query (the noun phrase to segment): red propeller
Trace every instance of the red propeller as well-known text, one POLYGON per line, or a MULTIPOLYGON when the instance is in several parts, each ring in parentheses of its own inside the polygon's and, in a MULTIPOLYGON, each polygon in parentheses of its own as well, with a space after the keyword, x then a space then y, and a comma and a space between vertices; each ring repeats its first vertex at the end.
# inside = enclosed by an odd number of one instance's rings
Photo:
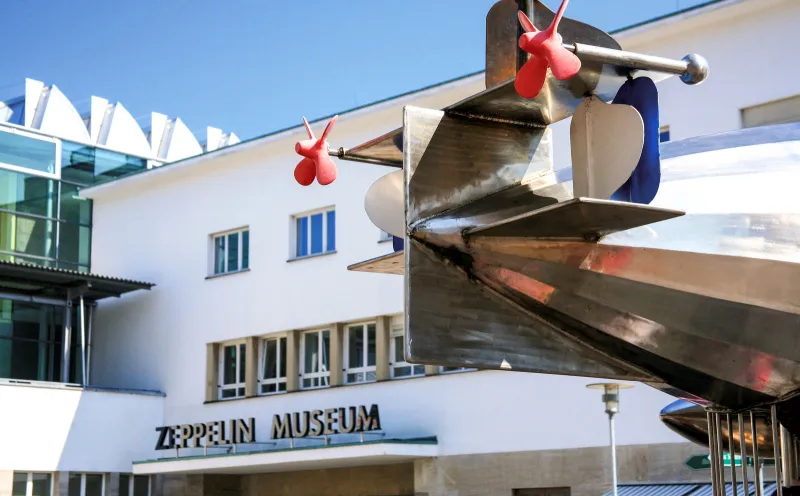
POLYGON ((519 11, 518 16, 520 23, 526 32, 520 37, 519 44, 520 48, 532 55, 519 71, 515 81, 515 87, 519 95, 525 98, 533 98, 537 96, 543 87, 546 79, 548 64, 557 80, 565 80, 571 78, 579 72, 581 65, 580 59, 562 46, 562 38, 557 32, 558 26, 563 15, 569 0, 563 1, 550 26, 545 31, 539 31, 523 11, 519 11))
POLYGON ((304 186, 312 184, 315 178, 322 185, 328 185, 336 179, 337 171, 335 164, 329 155, 326 139, 339 115, 332 117, 321 137, 317 139, 305 117, 302 118, 307 131, 309 139, 297 142, 295 152, 304 157, 295 168, 294 175, 298 183, 304 186))

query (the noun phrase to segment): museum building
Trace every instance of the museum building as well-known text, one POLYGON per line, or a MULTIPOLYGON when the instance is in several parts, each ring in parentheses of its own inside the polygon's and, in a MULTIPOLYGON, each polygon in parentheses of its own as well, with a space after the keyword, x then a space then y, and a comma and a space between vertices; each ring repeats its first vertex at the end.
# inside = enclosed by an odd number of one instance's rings
MULTIPOLYGON (((18 112, 22 100, 28 110, 36 97, 6 103, 9 116, 0 126, 0 174, 23 174, 6 184, 0 224, 0 303, 0 405, 14 405, 0 413, 0 496, 99 496, 343 494, 398 496, 411 494, 586 496, 606 493, 611 483, 607 420, 599 392, 585 388, 596 379, 408 364, 403 357, 403 277, 346 271, 347 265, 391 252, 391 240, 370 222, 362 206, 367 188, 391 168, 339 161, 339 180, 328 187, 302 187, 293 182, 294 143, 306 135, 302 125, 238 143, 234 136, 210 129, 205 144, 182 132, 179 123, 155 114, 148 131, 129 123, 113 150, 105 140, 121 106, 97 103, 88 116, 62 111, 60 132, 18 112), (169 132, 184 136, 185 142, 162 139, 169 132), (172 154, 163 146, 178 142, 172 154)), ((678 58, 694 50, 712 61, 712 77, 694 91, 676 94, 672 80, 660 84, 662 141, 800 119, 800 97, 790 78, 766 82, 742 78, 738 61, 754 49, 740 39, 743 29, 755 36, 778 32, 800 39, 792 24, 800 17, 800 6, 786 0, 721 0, 614 33, 625 49, 678 58)), ((705 451, 670 431, 659 420, 659 411, 674 399, 640 383, 621 393, 621 413, 616 417, 619 481, 633 487, 697 482, 682 494, 701 489, 710 472, 690 468, 685 461, 705 451)), ((400 126, 404 105, 439 109, 484 89, 482 72, 341 113, 330 141, 347 148, 400 126)), ((554 125, 555 167, 569 166, 568 122, 554 125)), ((751 59, 749 72, 756 73, 792 53, 789 42, 751 59)), ((312 123, 315 130, 328 121, 323 117, 312 123)))

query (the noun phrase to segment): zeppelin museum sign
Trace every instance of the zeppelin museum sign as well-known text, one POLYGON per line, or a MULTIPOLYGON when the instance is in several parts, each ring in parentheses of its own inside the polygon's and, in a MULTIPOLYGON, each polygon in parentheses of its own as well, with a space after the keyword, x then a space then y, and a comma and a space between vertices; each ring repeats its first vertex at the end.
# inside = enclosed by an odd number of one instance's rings
MULTIPOLYGON (((382 430, 378 406, 374 404, 368 408, 364 406, 355 406, 279 414, 272 417, 271 439, 291 439, 382 430)), ((157 427, 158 439, 155 450, 254 443, 256 439, 256 418, 208 422, 157 427)))

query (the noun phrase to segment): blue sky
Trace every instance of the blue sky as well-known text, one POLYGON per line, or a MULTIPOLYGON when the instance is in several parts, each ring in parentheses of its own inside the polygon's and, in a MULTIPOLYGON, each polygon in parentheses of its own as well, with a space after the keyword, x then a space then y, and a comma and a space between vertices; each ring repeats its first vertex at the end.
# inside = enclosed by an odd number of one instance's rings
MULTIPOLYGON (((245 139, 301 123, 302 114, 312 119, 484 69, 485 15, 495 0, 371 0, 145 0, 3 0, 4 30, 5 45, 0 83, 0 100, 24 93, 24 79, 28 77, 59 86, 81 111, 87 109, 91 94, 123 103, 145 125, 152 110, 180 118, 200 137, 208 124, 234 133, 245 139)), ((571 0, 566 15, 610 31, 703 2, 707 0, 571 0)), ((555 10, 559 0, 543 0, 555 10)))

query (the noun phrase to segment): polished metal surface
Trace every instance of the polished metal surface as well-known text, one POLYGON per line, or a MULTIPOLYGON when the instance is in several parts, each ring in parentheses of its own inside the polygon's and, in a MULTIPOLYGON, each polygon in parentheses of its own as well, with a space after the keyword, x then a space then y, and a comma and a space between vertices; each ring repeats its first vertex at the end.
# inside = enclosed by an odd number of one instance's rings
MULTIPOLYGON (((710 446, 708 417, 706 409, 699 405, 683 400, 677 400, 664 408, 660 413, 660 419, 668 428, 690 441, 701 446, 710 446)), ((724 423, 722 431, 723 444, 727 447, 726 451, 730 454, 730 446, 731 440, 735 441, 735 453, 744 457, 740 444, 743 439, 747 451, 752 457, 753 451, 753 437, 750 431, 749 412, 741 417, 733 415, 731 421, 731 427, 724 423)), ((759 456, 765 458, 774 458, 773 438, 768 410, 756 411, 757 444, 759 456)))
MULTIPOLYGON (((571 182, 554 173, 543 129, 511 124, 462 118, 439 111, 406 108, 404 140, 408 237, 406 259, 408 360, 419 362, 559 373, 569 370, 600 377, 597 356, 609 357, 615 368, 614 377, 638 376, 650 384, 667 384, 684 393, 727 408, 742 409, 770 403, 796 391, 800 374, 800 341, 795 338, 800 322, 800 207, 791 186, 800 182, 800 140, 718 148, 706 152, 670 155, 662 163, 662 186, 651 207, 628 206, 634 216, 596 215, 570 197, 571 182), (557 363, 553 340, 545 344, 540 337, 510 344, 521 332, 522 320, 473 322, 478 308, 484 316, 507 315, 515 307, 547 333, 578 343, 593 351, 589 363, 557 363), (474 286, 469 302, 450 297, 474 286), (548 220, 542 213, 572 210, 576 211, 548 220), (410 257, 426 267, 423 274, 409 263, 410 257), (644 211, 655 216, 630 222, 644 211), (580 240, 609 233, 595 242, 580 240), (541 359, 542 348, 548 348, 548 359, 541 359), (438 263, 447 274, 434 270, 438 263)), ((750 139, 745 132, 735 136, 712 136, 707 141, 750 139)), ((593 205, 617 208, 616 202, 589 202, 593 205)))

